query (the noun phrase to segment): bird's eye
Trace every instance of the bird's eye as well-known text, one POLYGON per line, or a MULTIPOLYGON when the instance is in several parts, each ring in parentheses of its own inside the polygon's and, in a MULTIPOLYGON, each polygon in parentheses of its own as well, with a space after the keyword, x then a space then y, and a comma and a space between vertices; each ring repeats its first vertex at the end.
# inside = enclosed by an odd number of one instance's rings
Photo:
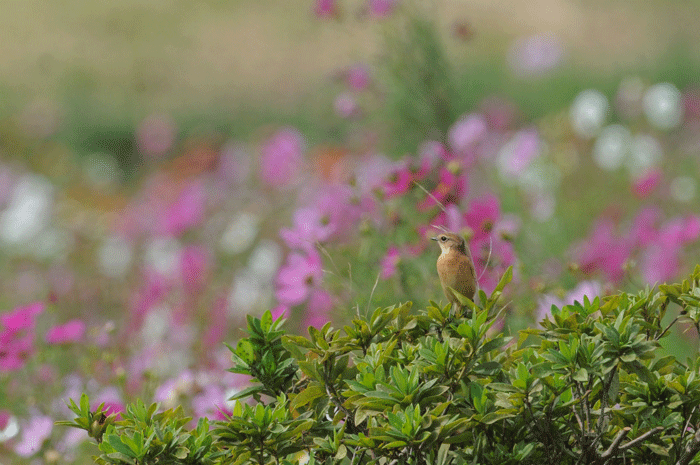
POLYGON ((446 236, 442 236, 441 235, 440 240, 443 242, 447 241, 447 237, 446 236))

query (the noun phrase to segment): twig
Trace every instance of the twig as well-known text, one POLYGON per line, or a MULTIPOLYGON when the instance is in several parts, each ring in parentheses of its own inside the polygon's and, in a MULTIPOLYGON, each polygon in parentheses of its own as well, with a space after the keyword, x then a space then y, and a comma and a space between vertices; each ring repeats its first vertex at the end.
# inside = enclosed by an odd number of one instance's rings
POLYGON ((370 307, 373 295, 378 284, 379 279, 381 274, 381 270, 377 275, 375 282, 371 291, 367 305, 366 314, 366 318, 368 318, 369 317, 370 307))
POLYGON ((680 315, 678 315, 656 338, 655 336, 655 340, 660 340, 664 335, 677 321, 680 317, 680 315))
POLYGON ((676 463, 676 465, 685 465, 689 464, 692 459, 700 452, 700 429, 696 431, 696 432, 693 438, 690 443, 686 446, 685 451, 681 457, 676 463))
POLYGON ((422 190, 432 199, 433 199, 443 212, 447 214, 447 211, 445 206, 431 193, 426 189, 419 183, 417 181, 413 180, 412 182, 422 190))
POLYGON ((599 456, 602 459, 606 459, 612 456, 618 450, 619 446, 622 441, 627 435, 631 429, 630 427, 625 427, 620 430, 616 436, 607 450, 599 456))
POLYGON ((631 441, 620 447, 619 448, 620 451, 623 451, 632 447, 643 441, 649 437, 663 431, 664 427, 659 426, 651 430, 650 430, 631 441))

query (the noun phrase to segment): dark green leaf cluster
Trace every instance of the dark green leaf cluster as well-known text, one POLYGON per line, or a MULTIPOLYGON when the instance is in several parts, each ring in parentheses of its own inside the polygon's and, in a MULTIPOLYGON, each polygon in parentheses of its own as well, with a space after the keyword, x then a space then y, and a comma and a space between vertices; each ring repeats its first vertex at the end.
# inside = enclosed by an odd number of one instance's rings
MULTIPOLYGON (((540 328, 522 331, 516 341, 498 334, 491 328, 500 316, 501 291, 513 275, 508 271, 490 297, 480 292, 480 306, 464 298, 465 314, 452 315, 450 307, 430 306, 413 314, 410 303, 375 310, 367 319, 358 318, 340 331, 327 324, 321 329, 309 328, 309 338, 283 334, 281 320, 273 321, 269 311, 260 319, 248 318, 249 336, 232 349, 235 372, 250 374, 256 384, 235 396, 255 403, 236 402, 232 415, 208 433, 187 433, 198 439, 210 438, 200 462, 170 462, 158 457, 193 457, 193 440, 171 442, 183 434, 176 418, 155 420, 155 410, 131 407, 124 421, 105 427, 101 463, 170 463, 275 464, 452 464, 693 464, 700 449, 700 357, 683 363, 670 356, 659 356, 659 341, 676 322, 683 320, 697 327, 700 313, 700 266, 686 281, 633 294, 621 294, 553 309, 540 328), (169 443, 156 429, 175 428, 169 443), (680 310, 675 319, 666 314, 669 309, 680 310)), ((90 430, 89 415, 76 407, 78 427, 90 430)))
POLYGON ((72 422, 57 422, 60 424, 85 429, 95 439, 102 454, 94 458, 97 464, 126 464, 135 465, 144 464, 203 465, 218 463, 224 452, 217 452, 207 418, 199 419, 196 427, 190 431, 184 428, 192 419, 183 415, 181 407, 158 412, 158 404, 145 405, 141 400, 127 407, 119 421, 114 414, 106 416, 102 411, 104 405, 100 405, 94 413, 89 412, 89 400, 87 395, 82 394, 79 408, 71 399, 69 407, 78 417, 72 422))

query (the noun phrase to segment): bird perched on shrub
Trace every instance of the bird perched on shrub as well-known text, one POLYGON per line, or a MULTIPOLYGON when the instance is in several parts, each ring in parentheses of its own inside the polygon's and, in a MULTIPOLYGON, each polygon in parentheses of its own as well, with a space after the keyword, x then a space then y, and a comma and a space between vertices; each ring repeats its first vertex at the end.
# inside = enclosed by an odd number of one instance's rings
POLYGON ((441 284, 448 301, 453 304, 453 308, 461 309, 463 307, 454 293, 453 290, 473 300, 477 285, 475 270, 470 255, 467 251, 465 240, 458 235, 450 232, 444 232, 431 239, 438 242, 441 250, 441 253, 437 260, 437 269, 441 284))

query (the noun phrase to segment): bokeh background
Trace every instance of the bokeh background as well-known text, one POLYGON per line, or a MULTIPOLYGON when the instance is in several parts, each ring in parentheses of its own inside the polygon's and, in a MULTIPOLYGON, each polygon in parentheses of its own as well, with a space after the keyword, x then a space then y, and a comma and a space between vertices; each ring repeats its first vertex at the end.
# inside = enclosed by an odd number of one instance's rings
MULTIPOLYGON (((228 409, 227 398, 248 381, 230 373, 227 347, 241 336, 246 316, 269 309, 287 319, 287 330, 304 335, 307 325, 340 327, 378 307, 411 300, 417 310, 443 298, 433 265, 439 251, 428 238, 442 227, 467 235, 484 291, 489 293, 506 267, 514 266, 515 278, 503 298, 504 314, 499 330, 510 332, 537 325, 553 305, 676 280, 700 263, 700 26, 700 5, 692 1, 462 0, 291 0, 66 2, 0 1, 0 317, 0 463, 89 463, 96 450, 81 431, 54 426, 54 421, 72 417, 64 402, 85 392, 117 413, 136 397, 168 407, 180 405, 194 417, 219 418, 228 409)), ((698 350, 696 333, 681 325, 663 349, 678 356, 698 350)))

